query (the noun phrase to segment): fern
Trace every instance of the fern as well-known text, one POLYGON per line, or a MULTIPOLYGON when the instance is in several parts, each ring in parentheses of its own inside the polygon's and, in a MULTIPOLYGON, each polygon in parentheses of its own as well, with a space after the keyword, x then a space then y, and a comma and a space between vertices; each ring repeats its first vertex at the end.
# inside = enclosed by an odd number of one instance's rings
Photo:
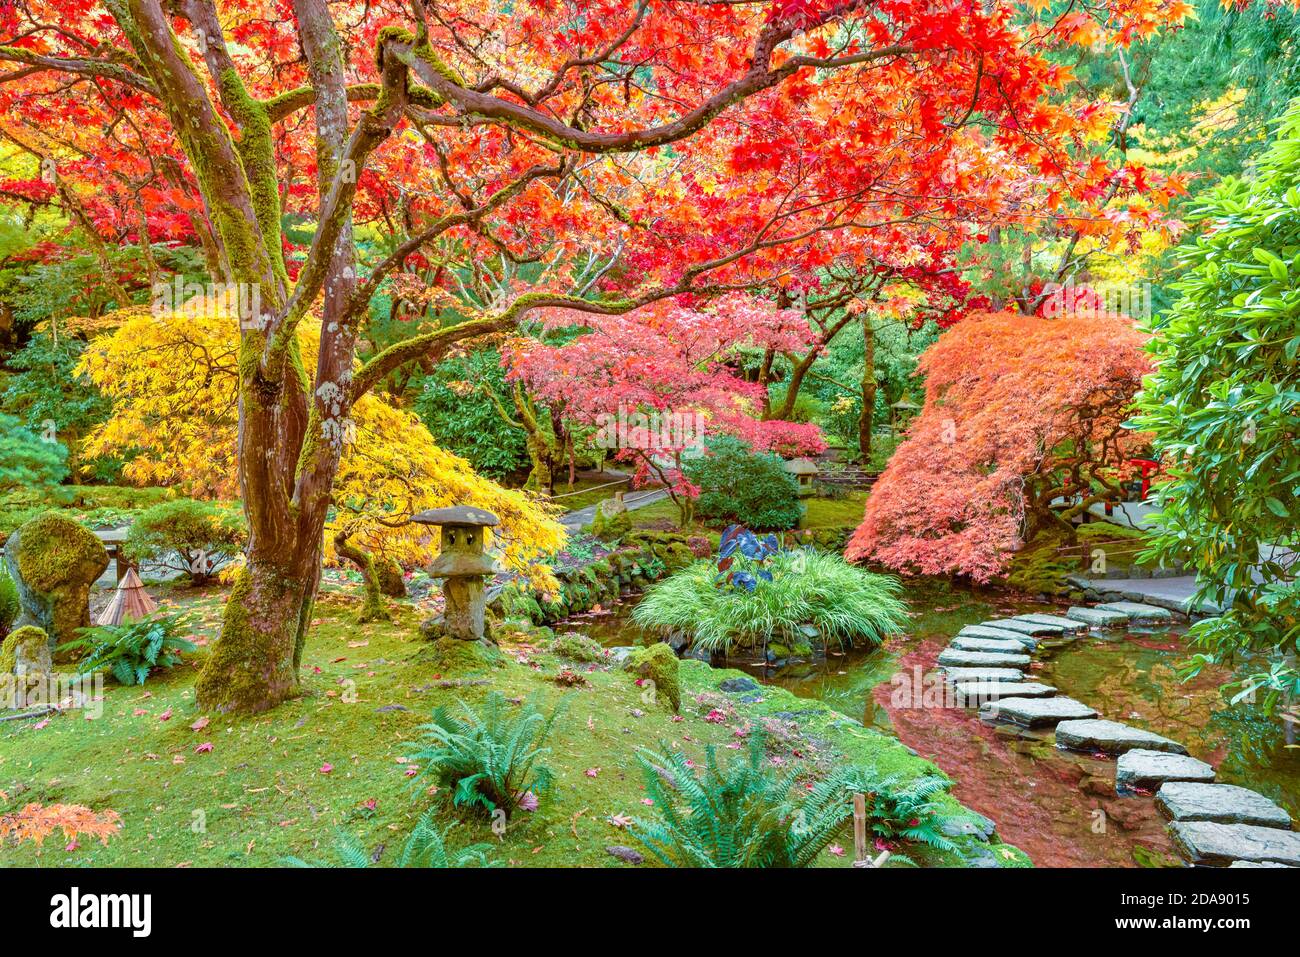
POLYGON ((559 707, 547 718, 529 703, 520 707, 518 714, 509 714, 506 699, 498 691, 488 694, 481 715, 463 701, 457 701, 463 716, 455 716, 441 706, 432 713, 432 722, 421 727, 429 744, 416 750, 410 757, 424 766, 413 782, 417 785, 430 776, 441 786, 451 788, 453 805, 492 813, 500 809, 508 818, 526 792, 538 797, 548 791, 554 779, 550 769, 538 761, 551 750, 543 746, 560 711, 559 707))
POLYGON ((630 834, 655 858, 668 867, 809 867, 845 826, 852 815, 852 793, 867 793, 870 830, 882 839, 922 843, 940 850, 956 850, 941 830, 954 816, 943 813, 935 798, 949 787, 945 778, 927 776, 902 785, 896 776, 882 777, 867 769, 850 766, 834 770, 810 789, 796 788, 798 771, 778 774, 764 764, 765 734, 756 731, 750 735, 747 756, 721 767, 713 748, 707 748, 703 771, 700 775, 680 752, 657 754, 644 750, 639 758, 657 819, 635 819, 630 834))
MULTIPOLYGON (((473 866, 492 867, 497 865, 486 853, 492 848, 487 844, 474 844, 454 852, 447 852, 446 840, 451 826, 440 830, 437 826, 433 809, 429 809, 421 817, 406 841, 396 863, 400 868, 457 868, 473 866)), ((314 865, 298 857, 287 857, 284 862, 290 866, 304 868, 317 866, 355 868, 369 868, 376 862, 355 836, 340 831, 335 844, 335 864, 314 865)))
POLYGON ((85 653, 85 657, 78 663, 78 671, 84 674, 106 669, 122 685, 143 685, 155 669, 171 667, 181 662, 181 653, 195 650, 197 646, 178 634, 189 627, 189 618, 181 615, 154 615, 117 626, 100 626, 80 629, 76 638, 59 646, 59 652, 69 651, 85 653))
POLYGON ((707 748, 703 775, 698 775, 679 751, 660 755, 645 751, 639 757, 658 820, 635 819, 630 834, 660 862, 671 867, 808 867, 841 829, 852 811, 844 772, 833 773, 797 801, 791 798, 798 772, 777 774, 764 766, 765 736, 757 731, 750 736, 747 756, 721 767, 713 747, 707 748))
POLYGON ((883 840, 904 840, 923 844, 942 851, 956 851, 956 845, 943 834, 943 828, 957 817, 943 811, 935 798, 946 791, 949 785, 945 779, 934 776, 922 777, 903 785, 897 776, 881 777, 859 770, 851 777, 854 790, 867 794, 871 831, 883 840))

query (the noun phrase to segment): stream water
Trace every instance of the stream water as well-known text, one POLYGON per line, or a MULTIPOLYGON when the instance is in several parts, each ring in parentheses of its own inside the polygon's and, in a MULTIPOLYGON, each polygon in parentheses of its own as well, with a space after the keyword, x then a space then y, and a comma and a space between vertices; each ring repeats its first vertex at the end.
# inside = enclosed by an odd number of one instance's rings
MULTIPOLYGON (((957 799, 995 821, 1003 839, 1026 850, 1037 866, 1158 866, 1179 864, 1153 800, 1145 796, 1120 797, 1115 794, 1113 758, 1057 750, 1050 734, 985 724, 972 709, 897 705, 894 675, 929 672, 939 653, 964 624, 1032 611, 1062 612, 1059 606, 1014 599, 1002 593, 921 581, 907 585, 911 622, 905 633, 870 651, 850 651, 774 668, 754 659, 728 661, 761 681, 825 703, 903 741, 950 775, 957 799)), ((1096 708, 1102 716, 1165 735, 1186 744, 1191 754, 1216 766, 1219 782, 1248 786, 1272 798, 1300 819, 1300 747, 1287 744, 1282 721, 1248 704, 1229 705, 1218 687, 1231 676, 1225 671, 1206 672, 1187 684, 1178 680, 1177 665, 1186 656, 1185 623, 1093 631, 1073 641, 1045 643, 1026 675, 1096 708)), ((609 646, 633 644, 641 630, 628 619, 634 598, 603 612, 579 616, 566 623, 609 646)))

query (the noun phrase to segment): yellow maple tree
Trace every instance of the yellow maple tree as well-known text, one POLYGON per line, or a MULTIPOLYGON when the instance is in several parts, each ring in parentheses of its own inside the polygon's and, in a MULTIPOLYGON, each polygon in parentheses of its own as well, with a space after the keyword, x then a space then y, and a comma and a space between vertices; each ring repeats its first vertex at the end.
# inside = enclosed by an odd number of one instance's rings
MULTIPOLYGON (((124 310, 103 326, 111 331, 90 340, 78 367, 114 403, 111 417, 86 435, 85 454, 125 456, 124 478, 137 484, 169 486, 195 498, 238 498, 237 443, 238 415, 237 387, 238 327, 224 306, 198 298, 173 311, 124 310)), ((364 567, 369 556, 413 566, 426 562, 437 552, 437 531, 408 521, 419 510, 460 503, 486 509, 501 518, 492 543, 503 565, 548 590, 556 585, 548 567, 538 560, 563 546, 566 534, 549 506, 525 492, 507 489, 475 473, 468 461, 439 447, 418 417, 369 394, 357 401, 348 426, 325 537, 325 563, 349 559, 361 566, 369 587, 373 570, 364 567)), ((313 367, 320 328, 305 322, 299 333, 305 366, 313 367)))

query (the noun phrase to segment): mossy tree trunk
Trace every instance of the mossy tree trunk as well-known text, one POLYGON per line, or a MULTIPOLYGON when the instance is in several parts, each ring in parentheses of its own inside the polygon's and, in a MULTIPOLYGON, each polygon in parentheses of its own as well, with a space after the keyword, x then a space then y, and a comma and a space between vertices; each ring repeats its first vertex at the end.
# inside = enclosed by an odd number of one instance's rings
POLYGON ((340 532, 334 536, 335 549, 338 554, 352 562, 359 569, 363 582, 363 606, 358 618, 359 622, 388 621, 390 617, 384 599, 378 568, 373 556, 351 542, 347 534, 340 532))

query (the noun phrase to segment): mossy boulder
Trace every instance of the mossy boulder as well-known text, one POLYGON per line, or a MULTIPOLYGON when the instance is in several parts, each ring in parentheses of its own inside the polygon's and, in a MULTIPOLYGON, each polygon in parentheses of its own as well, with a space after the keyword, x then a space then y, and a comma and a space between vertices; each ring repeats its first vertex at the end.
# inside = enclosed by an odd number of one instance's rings
POLYGON ((43 629, 47 634, 51 651, 59 644, 74 639, 78 628, 89 626, 89 589, 106 569, 109 561, 107 553, 99 539, 79 523, 53 512, 47 512, 27 522, 11 535, 6 544, 6 566, 16 586, 21 610, 14 624, 19 628, 30 625, 43 629))
POLYGON ((602 661, 605 657, 604 650, 600 644, 588 636, 575 632, 567 632, 556 637, 549 648, 554 654, 572 661, 584 663, 591 663, 602 661))
POLYGON ((0 645, 0 675, 19 674, 48 674, 53 670, 49 638, 45 631, 35 626, 23 626, 11 632, 0 645))
POLYGON ((674 712, 680 710, 679 660, 671 648, 661 641, 646 647, 637 647, 632 650, 622 667, 637 678, 651 681, 656 700, 667 700, 674 712))
POLYGON ((448 636, 433 640, 416 654, 416 658, 443 676, 461 676, 503 666, 504 660, 502 653, 494 644, 486 640, 467 641, 448 636))
POLYGON ((633 526, 626 506, 621 499, 608 499, 597 505, 593 519, 588 529, 591 535, 603 541, 609 542, 620 538, 630 532, 633 526))

